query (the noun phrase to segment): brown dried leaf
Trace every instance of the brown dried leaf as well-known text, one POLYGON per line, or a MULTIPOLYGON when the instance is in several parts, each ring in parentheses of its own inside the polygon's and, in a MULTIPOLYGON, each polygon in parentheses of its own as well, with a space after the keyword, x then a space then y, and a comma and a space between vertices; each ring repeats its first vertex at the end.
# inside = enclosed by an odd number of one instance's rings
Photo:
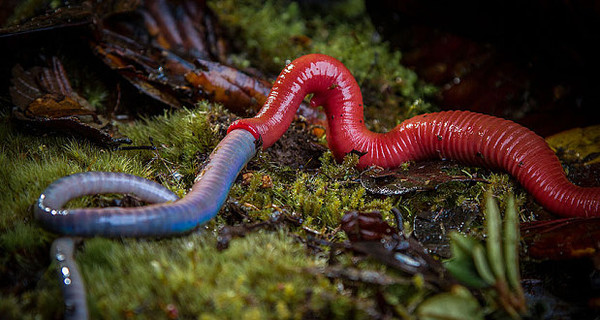
POLYGON ((183 104, 192 105, 192 89, 186 85, 182 75, 193 69, 193 65, 169 52, 151 47, 145 47, 131 39, 106 29, 102 33, 102 39, 96 43, 92 42, 96 54, 112 69, 118 72, 137 89, 152 98, 172 108, 180 108, 183 104))
POLYGON ((222 62, 226 61, 226 42, 223 37, 223 33, 214 12, 207 6, 205 1, 181 1, 151 0, 145 1, 143 7, 139 11, 143 18, 145 27, 157 45, 164 49, 179 54, 188 61, 199 58, 222 62))
POLYGON ((582 128, 575 128, 561 132, 546 138, 547 143, 556 151, 560 152, 561 158, 570 161, 584 161, 586 165, 588 165, 600 162, 600 125, 596 125, 582 128))
POLYGON ((221 103, 230 110, 238 114, 247 115, 260 108, 265 101, 270 89, 270 84, 264 81, 249 76, 235 69, 214 62, 198 59, 195 61, 198 68, 185 74, 186 80, 195 88, 207 95, 213 100, 221 103))
POLYGON ((598 250, 600 250, 600 218, 568 218, 555 220, 530 222, 521 224, 521 229, 522 239, 527 247, 527 254, 535 259, 548 260, 555 260, 572 259, 597 255, 598 250))
POLYGON ((485 180, 480 178, 463 175, 458 176, 448 174, 446 170, 452 166, 447 163, 438 161, 429 161, 411 165, 406 169, 400 168, 392 170, 385 170, 376 166, 362 172, 359 179, 364 188, 373 193, 383 195, 401 195, 411 192, 433 190, 442 184, 454 181, 484 182, 485 180))
MULTIPOLYGON (((127 12, 135 9, 139 4, 140 0, 132 0, 118 1, 84 1, 77 3, 70 3, 64 7, 54 8, 48 7, 46 12, 33 17, 12 17, 13 20, 27 19, 22 21, 18 21, 0 29, 0 37, 5 36, 14 36, 28 33, 68 27, 72 27, 92 24, 101 19, 117 13, 127 12)), ((0 24, 4 25, 4 21, 0 21, 0 24)), ((31 4, 22 4, 27 5, 31 6, 31 4)))
POLYGON ((16 106, 13 110, 13 116, 15 120, 37 132, 46 133, 51 130, 81 136, 107 147, 115 147, 123 143, 130 142, 126 139, 114 139, 106 130, 102 129, 107 124, 101 121, 89 103, 73 91, 61 62, 54 56, 51 60, 51 67, 44 67, 36 66, 26 71, 19 65, 13 67, 10 91, 13 102, 16 106))
POLYGON ((13 75, 11 82, 10 92, 13 103, 19 107, 21 111, 32 117, 58 117, 74 115, 95 115, 92 107, 88 102, 73 91, 60 60, 56 57, 52 57, 51 62, 51 68, 35 66, 26 71, 19 65, 15 66, 12 71, 13 75))
MULTIPOLYGON (((384 221, 379 212, 361 212, 353 211, 345 214, 341 221, 341 228, 348 236, 351 242, 350 248, 355 251, 369 256, 391 267, 411 275, 422 274, 427 281, 439 287, 447 287, 450 283, 446 277, 445 271, 439 260, 433 259, 418 240, 411 236, 407 236, 384 221)), ((396 210, 395 214, 400 214, 396 210)))
MULTIPOLYGON (((154 99, 175 109, 183 105, 192 106, 200 100, 209 100, 221 103, 229 110, 241 116, 252 115, 263 105, 272 85, 263 79, 248 75, 241 71, 222 64, 226 59, 226 47, 216 17, 203 1, 177 1, 153 0, 147 2, 132 15, 111 18, 104 21, 100 39, 92 42, 93 49, 108 66, 119 73, 138 89, 154 99)), ((300 107, 300 114, 310 121, 316 123, 322 123, 319 113, 305 104, 300 107)))

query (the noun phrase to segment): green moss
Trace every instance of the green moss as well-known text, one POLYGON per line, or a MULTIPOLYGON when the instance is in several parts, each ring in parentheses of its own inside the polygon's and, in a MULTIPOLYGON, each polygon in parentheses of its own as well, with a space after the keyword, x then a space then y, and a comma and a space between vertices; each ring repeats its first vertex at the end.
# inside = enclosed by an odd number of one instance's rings
POLYGON ((105 114, 105 104, 109 95, 109 94, 105 87, 95 82, 93 86, 87 85, 84 87, 83 92, 84 97, 94 109, 98 114, 105 114))
POLYGON ((335 285, 319 276, 306 273, 302 269, 323 266, 325 261, 316 257, 307 255, 304 248, 285 232, 254 233, 245 238, 234 241, 226 251, 216 251, 215 236, 209 233, 196 233, 185 237, 156 241, 145 241, 129 240, 122 243, 104 239, 86 240, 85 249, 78 257, 90 293, 88 300, 94 317, 121 318, 130 315, 145 318, 166 317, 176 309, 180 318, 191 318, 200 315, 207 319, 275 319, 298 318, 311 313, 328 312, 333 308, 341 310, 337 318, 361 311, 356 309, 347 295, 337 293, 335 285), (311 292, 313 298, 307 301, 307 292, 311 292))
POLYGON ((287 61, 305 54, 318 52, 330 55, 344 63, 357 79, 364 96, 366 105, 372 107, 365 109, 367 124, 375 131, 388 131, 400 121, 415 114, 415 111, 424 112, 437 110, 421 98, 432 96, 436 89, 419 81, 415 73, 400 64, 401 53, 390 49, 388 44, 380 40, 365 11, 364 2, 359 0, 343 1, 329 5, 325 10, 317 11, 307 7, 301 7, 297 2, 273 1, 264 2, 246 1, 214 1, 210 3, 229 30, 235 30, 233 39, 242 52, 233 59, 242 67, 252 66, 275 75, 279 73, 287 61), (381 110, 386 110, 383 116, 381 110))
POLYGON ((12 228, 25 219, 31 220, 32 216, 29 205, 33 203, 45 187, 58 178, 78 172, 94 170, 99 171, 109 171, 126 172, 145 177, 150 177, 150 171, 129 154, 108 152, 97 148, 88 142, 62 137, 49 137, 42 140, 37 137, 25 135, 17 132, 5 115, 0 120, 4 123, 0 127, 0 138, 3 142, 0 146, 0 176, 2 180, 0 187, 0 209, 2 213, 0 217, 0 230, 4 231, 12 228))
POLYGON ((287 6, 271 1, 260 3, 253 1, 212 1, 208 3, 216 11, 223 24, 229 26, 230 33, 237 33, 238 37, 232 37, 234 44, 244 50, 232 59, 245 67, 250 65, 249 57, 253 60, 251 65, 272 73, 279 73, 286 60, 303 49, 303 43, 296 38, 305 34, 307 30, 307 25, 301 18, 298 3, 291 3, 287 6), (275 52, 279 54, 270 55, 275 52))
POLYGON ((365 190, 356 180, 358 173, 354 166, 358 163, 358 156, 348 156, 343 163, 339 164, 334 161, 330 152, 326 152, 321 159, 321 172, 297 172, 295 180, 284 179, 282 172, 271 171, 269 175, 273 178, 273 188, 262 188, 262 178, 266 173, 256 172, 246 185, 235 185, 232 190, 230 196, 246 207, 250 216, 257 219, 265 219, 272 214, 274 207, 286 207, 302 215, 309 227, 330 231, 338 227, 343 214, 350 210, 358 210, 367 211, 371 210, 390 211, 392 207, 392 197, 381 200, 373 198, 367 194, 365 190))
POLYGON ((185 109, 180 112, 167 112, 162 116, 149 118, 143 117, 141 121, 128 125, 119 127, 120 132, 132 139, 135 145, 156 146, 156 151, 131 151, 130 153, 142 156, 146 168, 156 173, 158 179, 173 191, 183 196, 192 183, 208 153, 213 149, 224 134, 224 125, 219 123, 216 118, 218 114, 224 113, 222 109, 206 103, 200 103, 194 111, 185 109))

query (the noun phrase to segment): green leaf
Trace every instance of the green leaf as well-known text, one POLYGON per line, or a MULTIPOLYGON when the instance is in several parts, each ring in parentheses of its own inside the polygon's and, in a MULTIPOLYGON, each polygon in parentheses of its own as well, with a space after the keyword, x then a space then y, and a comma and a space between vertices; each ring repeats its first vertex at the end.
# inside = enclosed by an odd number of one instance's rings
POLYGON ((522 293, 522 290, 520 282, 519 259, 518 252, 519 241, 520 235, 514 196, 510 194, 507 201, 507 206, 505 214, 504 229, 504 248, 506 273, 509 286, 518 293, 522 293))
POLYGON ((496 281, 493 272, 492 272, 488 261, 486 255, 486 251, 482 245, 477 245, 473 250, 473 260, 478 273, 481 278, 489 285, 494 285, 496 281))
POLYGON ((479 274, 474 263, 473 254, 473 248, 482 245, 475 239, 456 232, 450 232, 450 242, 452 254, 452 259, 446 261, 444 264, 447 270, 458 280, 465 285, 475 288, 481 288, 488 287, 489 283, 484 280, 479 274))
POLYGON ((446 320, 463 319, 474 319, 472 320, 484 319, 482 310, 478 302, 466 288, 461 286, 454 286, 451 292, 442 293, 429 298, 420 305, 417 310, 417 316, 422 320, 435 320, 442 319, 446 320))
POLYGON ((468 259, 452 259, 445 262, 444 267, 449 271, 451 275, 463 284, 469 287, 480 289, 480 288, 484 288, 489 286, 487 282, 481 278, 474 265, 470 256, 468 259))
POLYGON ((449 233, 452 256, 454 258, 471 257, 473 248, 478 244, 477 240, 455 231, 449 233))
POLYGON ((497 204, 491 193, 487 192, 485 197, 486 201, 486 211, 485 209, 487 239, 486 243, 488 256, 488 260, 490 264, 491 269, 494 274, 496 279, 503 282, 505 279, 504 261, 502 249, 501 228, 501 221, 499 209, 497 204))

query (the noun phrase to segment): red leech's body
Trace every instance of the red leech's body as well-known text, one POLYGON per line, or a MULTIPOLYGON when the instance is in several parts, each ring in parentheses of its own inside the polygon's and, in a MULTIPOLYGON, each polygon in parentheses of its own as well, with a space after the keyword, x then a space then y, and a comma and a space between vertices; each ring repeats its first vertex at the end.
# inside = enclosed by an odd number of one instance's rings
POLYGON ((329 147, 337 160, 341 160, 345 155, 353 150, 364 153, 359 162, 360 167, 376 165, 388 168, 395 167, 407 161, 416 161, 431 158, 454 159, 470 164, 503 169, 513 175, 538 202, 550 211, 563 216, 600 216, 600 188, 583 188, 573 185, 566 177, 560 162, 543 138, 528 129, 508 120, 466 111, 450 111, 420 115, 405 121, 387 133, 376 133, 367 129, 364 123, 362 95, 355 79, 342 63, 331 57, 319 54, 311 54, 299 58, 287 65, 276 81, 262 109, 256 117, 236 121, 230 127, 229 131, 240 128, 248 130, 258 139, 262 139, 264 148, 271 146, 287 129, 291 123, 298 107, 307 94, 313 94, 310 105, 324 107, 327 118, 327 137, 329 147))

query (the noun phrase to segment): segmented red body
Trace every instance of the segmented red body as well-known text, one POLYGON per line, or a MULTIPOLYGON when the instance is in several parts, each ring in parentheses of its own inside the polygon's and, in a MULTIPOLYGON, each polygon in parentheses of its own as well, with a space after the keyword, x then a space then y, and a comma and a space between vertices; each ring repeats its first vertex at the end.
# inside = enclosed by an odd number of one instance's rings
POLYGON ((454 159, 470 164, 503 169, 513 175, 538 202, 550 211, 563 216, 600 216, 600 188, 584 188, 573 185, 566 177, 560 162, 543 138, 526 128, 511 121, 491 116, 465 111, 450 111, 420 115, 405 121, 387 133, 376 133, 367 129, 364 123, 362 95, 355 79, 342 63, 331 57, 319 54, 311 54, 299 58, 288 64, 278 77, 261 111, 253 118, 238 120, 230 126, 229 131, 240 128, 247 130, 263 142, 263 147, 267 148, 283 135, 291 123, 298 107, 307 94, 313 94, 311 101, 312 107, 323 106, 327 117, 327 137, 329 147, 337 160, 341 160, 346 154, 354 150, 365 154, 360 157, 359 167, 374 165, 390 168, 411 160, 416 161, 431 158, 454 159))

